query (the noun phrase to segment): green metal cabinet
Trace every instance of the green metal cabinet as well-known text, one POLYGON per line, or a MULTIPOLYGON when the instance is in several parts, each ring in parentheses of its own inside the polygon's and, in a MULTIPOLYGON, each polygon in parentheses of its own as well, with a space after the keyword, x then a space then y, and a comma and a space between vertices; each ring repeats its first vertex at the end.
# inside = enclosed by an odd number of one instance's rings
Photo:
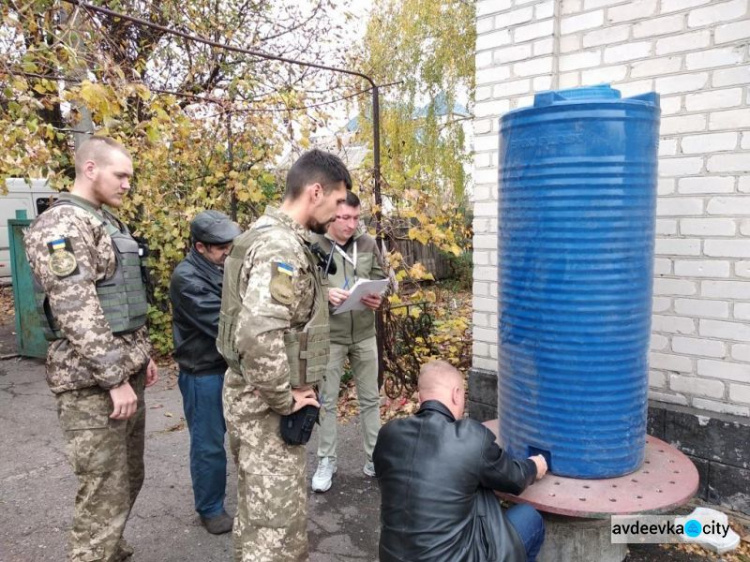
POLYGON ((31 269, 27 258, 23 242, 23 232, 32 222, 27 217, 25 210, 17 210, 15 219, 8 220, 10 254, 15 312, 16 334, 18 353, 23 356, 42 358, 46 357, 48 343, 45 339, 36 307, 31 269))

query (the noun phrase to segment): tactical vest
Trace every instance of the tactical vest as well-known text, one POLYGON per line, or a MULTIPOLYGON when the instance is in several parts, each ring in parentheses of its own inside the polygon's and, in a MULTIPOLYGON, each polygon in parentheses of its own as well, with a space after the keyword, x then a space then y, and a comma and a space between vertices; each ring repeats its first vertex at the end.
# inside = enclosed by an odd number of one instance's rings
MULTIPOLYGON (((143 279, 142 269, 143 265, 138 242, 132 238, 127 228, 122 224, 123 231, 94 207, 81 201, 69 199, 60 199, 52 206, 73 205, 85 210, 99 220, 112 240, 116 261, 116 268, 112 276, 96 282, 96 290, 103 313, 113 334, 118 335, 135 331, 146 324, 148 307, 146 286, 143 279)), ((47 340, 54 341, 64 337, 56 320, 49 306, 47 297, 38 281, 34 278, 35 298, 43 330, 47 340)))
MULTIPOLYGON (((312 317, 302 330, 290 330, 283 335, 290 372, 291 387, 296 388, 312 385, 322 381, 327 368, 330 344, 327 297, 322 278, 317 266, 317 261, 309 249, 305 244, 304 249, 314 275, 314 283, 315 297, 312 317)), ((286 229, 275 225, 269 225, 249 230, 235 239, 232 250, 224 264, 224 278, 217 344, 217 348, 232 370, 241 373, 241 359, 235 345, 235 334, 238 318, 242 305, 242 299, 239 292, 243 264, 247 252, 258 236, 269 228, 286 229)))

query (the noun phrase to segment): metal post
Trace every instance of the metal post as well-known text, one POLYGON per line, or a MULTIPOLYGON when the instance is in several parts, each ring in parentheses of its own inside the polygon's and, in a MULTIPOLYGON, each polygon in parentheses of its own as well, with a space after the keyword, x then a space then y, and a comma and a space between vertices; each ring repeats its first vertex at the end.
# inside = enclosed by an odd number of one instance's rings
MULTIPOLYGON (((231 110, 227 110, 226 117, 227 139, 227 149, 228 171, 231 172, 234 167, 233 140, 232 133, 231 110)), ((232 190, 230 197, 230 214, 233 221, 237 222, 238 201, 236 191, 232 190)))
MULTIPOLYGON (((385 247, 382 229, 382 208, 380 162, 380 134, 379 125, 380 119, 379 96, 379 90, 378 86, 373 84, 372 105, 373 127, 373 155, 374 197, 376 206, 375 217, 376 243, 380 248, 381 252, 385 252, 385 247)), ((384 372, 385 368, 384 361, 384 324, 385 320, 383 311, 379 309, 376 313, 376 336, 378 356, 378 388, 382 387, 384 380, 384 372)))

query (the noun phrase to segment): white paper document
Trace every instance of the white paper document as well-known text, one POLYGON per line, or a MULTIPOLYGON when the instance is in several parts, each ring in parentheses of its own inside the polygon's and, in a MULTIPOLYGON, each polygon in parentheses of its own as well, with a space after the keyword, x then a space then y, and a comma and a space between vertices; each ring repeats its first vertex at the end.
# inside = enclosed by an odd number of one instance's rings
POLYGON ((358 311, 367 309, 366 305, 359 301, 364 297, 374 294, 380 295, 386 291, 389 284, 389 279, 371 280, 359 279, 350 290, 350 294, 348 298, 333 311, 333 315, 351 311, 358 311))

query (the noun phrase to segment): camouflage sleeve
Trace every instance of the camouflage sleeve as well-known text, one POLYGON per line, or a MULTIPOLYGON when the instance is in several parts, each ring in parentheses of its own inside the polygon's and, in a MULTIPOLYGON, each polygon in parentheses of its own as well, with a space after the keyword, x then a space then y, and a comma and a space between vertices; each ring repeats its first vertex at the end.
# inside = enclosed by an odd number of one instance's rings
POLYGON ((103 314, 96 291, 98 261, 104 258, 96 253, 97 245, 92 225, 76 214, 74 208, 62 207, 47 215, 42 215, 38 221, 25 235, 25 244, 31 267, 48 298, 49 305, 60 326, 63 336, 80 356, 86 359, 92 370, 91 374, 98 385, 106 389, 116 386, 133 374, 133 361, 144 364, 144 358, 131 356, 135 351, 121 339, 114 336, 103 314), (49 245, 52 241, 66 239, 76 261, 76 269, 68 275, 56 275, 50 265, 51 252, 49 245))
POLYGON ((248 253, 244 267, 250 272, 235 333, 235 343, 241 359, 242 373, 248 383, 256 388, 272 410, 282 415, 291 413, 293 404, 289 368, 283 335, 291 328, 291 322, 301 295, 312 290, 308 276, 301 274, 307 266, 306 260, 288 243, 283 240, 273 240, 266 238, 248 253), (284 298, 271 289, 272 282, 283 281, 288 289, 290 298, 284 298))

